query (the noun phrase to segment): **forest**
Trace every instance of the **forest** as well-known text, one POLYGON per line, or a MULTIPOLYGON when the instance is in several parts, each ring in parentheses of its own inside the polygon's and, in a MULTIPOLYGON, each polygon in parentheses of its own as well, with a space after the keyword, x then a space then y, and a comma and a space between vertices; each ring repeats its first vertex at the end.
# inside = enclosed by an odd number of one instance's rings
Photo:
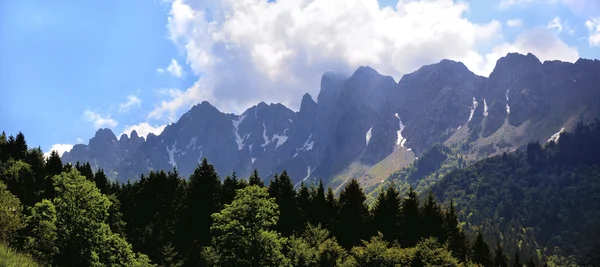
MULTIPOLYGON (((89 163, 64 164, 54 151, 46 160, 40 148, 29 148, 23 134, 7 137, 4 132, 0 137, 0 261, 9 263, 1 266, 22 266, 26 260, 33 266, 600 266, 600 193, 600 123, 590 125, 579 125, 573 132, 561 134, 558 142, 530 143, 525 150, 497 156, 471 163, 462 162, 426 188, 415 190, 398 174, 376 190, 375 200, 369 203, 366 192, 356 180, 349 180, 337 194, 322 181, 315 184, 302 184, 296 189, 285 171, 270 178, 267 185, 256 171, 246 179, 232 174, 222 179, 205 157, 190 177, 181 177, 176 170, 153 171, 125 184, 113 183, 102 170, 93 171, 89 163)), ((435 146, 429 157, 439 160, 421 160, 405 171, 411 180, 424 179, 442 165, 446 149, 435 146)))

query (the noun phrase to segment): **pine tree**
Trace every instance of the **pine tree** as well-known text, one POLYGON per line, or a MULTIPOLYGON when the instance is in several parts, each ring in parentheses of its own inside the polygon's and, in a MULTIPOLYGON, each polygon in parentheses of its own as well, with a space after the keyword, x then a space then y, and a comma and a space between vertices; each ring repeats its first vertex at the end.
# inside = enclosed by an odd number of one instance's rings
POLYGON ((235 197, 235 193, 238 188, 238 182, 235 171, 233 172, 231 176, 227 176, 224 180, 223 183, 223 199, 222 201, 223 205, 231 203, 235 197))
POLYGON ((249 184, 250 186, 257 185, 261 187, 264 187, 264 183, 258 174, 258 173, 257 169, 254 169, 254 170, 250 177, 249 178, 249 184))
POLYGON ((480 230, 477 234, 475 242, 473 245, 472 250, 472 258, 473 262, 481 264, 484 266, 491 266, 490 253, 489 247, 486 243, 483 238, 483 235, 480 230))
POLYGON ((402 219, 401 224, 402 238, 401 236, 400 242, 403 247, 413 247, 419 242, 420 238, 420 228, 421 216, 419 208, 420 206, 420 202, 417 194, 411 186, 407 196, 402 203, 401 216, 402 219))
POLYGON ((533 257, 531 257, 527 263, 527 267, 536 267, 536 265, 533 257))
POLYGON ((464 233, 460 227, 453 200, 451 200, 449 207, 445 214, 444 219, 444 226, 446 235, 448 238, 448 242, 449 248, 452 252, 452 255, 463 262, 466 262, 468 254, 467 242, 464 233))
MULTIPOLYGON (((308 187, 302 181, 300 187, 296 200, 297 204, 299 210, 300 228, 304 228, 303 227, 312 220, 312 216, 313 218, 312 211, 310 193, 308 187)), ((302 229, 295 229, 300 230, 302 229)))
POLYGON ((495 249, 494 258, 494 266, 499 267, 508 267, 508 263, 506 257, 504 253, 501 245, 500 242, 497 242, 496 251, 495 249))
POLYGON ((337 221, 339 213, 339 204, 335 196, 331 187, 328 187, 328 189, 326 197, 326 214, 325 221, 323 225, 331 232, 333 232, 336 224, 337 224, 337 221))
POLYGON ((426 201, 423 205, 421 211, 421 221, 422 237, 434 237, 441 243, 446 243, 446 238, 443 227, 444 221, 443 215, 439 206, 432 192, 430 190, 426 201))
POLYGON ((110 184, 108 179, 106 175, 103 170, 104 169, 100 169, 95 173, 94 177, 94 181, 96 185, 96 187, 98 187, 103 194, 109 194, 110 192, 109 193, 110 184))
POLYGON ((277 223, 277 231, 286 237, 290 236, 299 228, 300 224, 298 207, 296 201, 296 190, 295 192, 291 179, 285 170, 280 175, 276 175, 275 179, 271 180, 268 190, 270 196, 274 198, 276 203, 279 207, 280 213, 279 219, 277 223))
POLYGON ((46 167, 45 165, 46 173, 50 178, 61 173, 63 169, 63 165, 61 159, 59 155, 56 151, 52 151, 46 162, 46 167))
POLYGON ((221 208, 222 190, 220 180, 213 166, 204 158, 199 166, 194 170, 193 174, 189 177, 188 190, 184 200, 183 212, 179 217, 182 223, 178 230, 178 234, 180 242, 179 249, 187 249, 187 260, 186 265, 191 266, 203 265, 200 257, 201 247, 209 245, 211 240, 210 229, 212 222, 211 214, 218 212, 221 208))
POLYGON ((325 195, 324 184, 320 178, 319 182, 318 187, 311 192, 311 197, 312 201, 311 206, 313 217, 311 222, 313 225, 317 225, 321 224, 324 228, 327 223, 327 208, 325 195))
POLYGON ((368 230, 368 226, 370 222, 370 214, 365 202, 366 198, 361 187, 356 179, 351 179, 341 192, 339 199, 339 220, 335 232, 341 246, 349 249, 354 246, 360 244, 361 240, 367 240, 371 234, 368 230))
POLYGON ((374 230, 382 233, 384 240, 389 241, 399 240, 400 236, 399 230, 400 228, 400 217, 401 219, 400 210, 400 197, 399 193, 396 189, 393 182, 385 191, 382 189, 376 201, 372 211, 373 217, 373 224, 374 230))

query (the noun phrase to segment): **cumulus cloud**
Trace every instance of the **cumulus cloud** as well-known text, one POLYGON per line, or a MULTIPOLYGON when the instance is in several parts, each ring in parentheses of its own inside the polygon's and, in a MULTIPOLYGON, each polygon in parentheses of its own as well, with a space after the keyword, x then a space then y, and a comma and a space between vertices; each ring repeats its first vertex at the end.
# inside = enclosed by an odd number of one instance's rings
POLYGON ((131 109, 130 108, 135 106, 140 107, 142 100, 137 97, 137 96, 132 95, 127 97, 127 102, 119 104, 119 112, 127 112, 131 109))
POLYGON ((547 28, 550 29, 556 29, 556 32, 559 33, 563 30, 563 26, 561 22, 559 17, 555 17, 554 19, 547 24, 547 28))
POLYGON ((177 77, 181 77, 182 75, 182 68, 179 64, 175 59, 172 59, 170 65, 165 69, 161 68, 157 68, 157 72, 161 74, 167 72, 168 72, 174 76, 177 77))
POLYGON ((52 151, 56 151, 62 158, 62 156, 65 152, 69 152, 73 147, 73 145, 71 144, 55 144, 51 146, 51 147, 48 151, 44 153, 44 157, 47 158, 49 157, 52 151))
MULTIPOLYGON (((396 79, 425 65, 448 59, 461 61, 475 73, 488 76, 495 63, 496 51, 517 52, 529 52, 544 51, 543 57, 551 53, 564 54, 562 58, 570 58, 574 55, 571 48, 567 46, 551 32, 544 28, 545 38, 553 43, 549 46, 543 43, 535 43, 524 35, 513 43, 506 43, 502 34, 502 24, 495 20, 479 23, 469 21, 465 16, 469 9, 468 4, 462 1, 442 0, 419 1, 399 0, 395 8, 380 6, 376 0, 336 0, 318 1, 292 0, 269 2, 262 0, 214 0, 185 2, 181 0, 172 1, 167 25, 170 39, 185 52, 186 61, 193 73, 200 78, 192 87, 182 90, 172 90, 163 101, 147 116, 153 119, 167 118, 172 121, 179 111, 206 99, 222 111, 239 113, 260 101, 271 102, 280 102, 293 109, 297 109, 302 95, 307 92, 316 97, 318 93, 322 72, 333 70, 350 73, 362 65, 369 65, 383 74, 392 76, 396 79), (498 47, 490 53, 479 51, 480 47, 498 47)), ((536 30, 527 34, 540 34, 536 30)))
POLYGON ((486 69, 486 71, 491 72, 492 71, 496 61, 510 52, 515 52, 523 54, 532 53, 542 61, 553 60, 559 60, 569 62, 574 62, 579 59, 579 54, 577 48, 571 47, 566 44, 552 32, 548 29, 540 26, 524 32, 517 36, 513 43, 505 43, 493 48, 492 52, 487 54, 485 59, 480 67, 486 69))
POLYGON ((137 132, 138 136, 142 136, 142 137, 146 138, 149 133, 154 133, 152 134, 158 135, 163 131, 166 126, 167 125, 153 126, 148 123, 148 122, 144 122, 136 125, 131 125, 125 126, 125 129, 124 129, 122 134, 125 134, 130 137, 131 132, 134 130, 137 132))
POLYGON ((586 21, 585 25, 589 32, 589 36, 588 39, 589 45, 593 47, 596 46, 600 46, 600 17, 597 17, 586 21))
POLYGON ((522 20, 520 19, 511 19, 506 21, 506 25, 509 27, 518 27, 522 26, 522 20))
POLYGON ((84 142, 84 140, 83 139, 78 137, 77 139, 76 137, 76 144, 83 144, 84 142))
POLYGON ((95 128, 111 127, 112 128, 118 125, 117 121, 113 119, 109 115, 105 117, 99 114, 89 110, 85 110, 83 114, 84 118, 89 121, 92 122, 95 128))

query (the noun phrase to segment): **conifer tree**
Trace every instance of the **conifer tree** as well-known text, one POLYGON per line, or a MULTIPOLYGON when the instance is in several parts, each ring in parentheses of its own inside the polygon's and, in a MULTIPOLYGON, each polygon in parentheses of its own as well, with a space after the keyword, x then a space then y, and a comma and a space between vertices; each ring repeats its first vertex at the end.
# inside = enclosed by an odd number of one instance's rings
POLYGON ((533 257, 531 257, 527 263, 527 267, 536 267, 536 265, 533 257))
POLYGON ((280 175, 276 175, 275 179, 271 180, 268 190, 270 196, 274 198, 276 203, 279 207, 280 213, 279 219, 277 223, 277 231, 286 237, 290 236, 299 228, 300 224, 298 207, 296 201, 296 191, 294 190, 292 182, 286 171, 283 171, 280 175))
POLYGON ((187 249, 187 266, 195 266, 204 265, 200 256, 201 247, 209 245, 211 240, 210 229, 213 222, 211 216, 214 213, 218 212, 221 208, 222 192, 221 183, 213 165, 209 164, 205 157, 189 178, 188 186, 188 190, 184 200, 184 206, 179 218, 182 222, 178 232, 180 243, 180 249, 187 249))
POLYGON ((450 249, 454 257, 464 262, 467 260, 468 253, 467 244, 466 238, 459 224, 458 218, 454 204, 453 200, 451 200, 449 207, 445 214, 444 219, 444 223, 445 233, 448 239, 449 250, 450 249))
POLYGON ((227 176, 224 180, 223 183, 223 199, 222 201, 223 205, 228 204, 230 204, 233 200, 235 196, 235 192, 238 188, 238 182, 235 171, 234 171, 231 176, 227 176))
POLYGON ((313 216, 310 224, 317 225, 321 224, 324 228, 327 221, 327 211, 325 194, 324 183, 320 178, 319 183, 317 188, 313 187, 311 194, 311 201, 312 199, 311 207, 313 216))
POLYGON ((264 183, 263 181, 258 174, 258 173, 257 169, 254 169, 254 170, 250 177, 249 176, 249 181, 248 181, 250 186, 257 185, 261 187, 264 187, 264 183))
POLYGON ((420 238, 420 228, 421 216, 419 208, 420 206, 420 202, 417 194, 411 186, 407 196, 402 203, 401 216, 402 219, 400 228, 402 232, 400 242, 403 247, 413 247, 419 242, 420 238))
POLYGON ((484 240, 483 235, 481 231, 478 231, 475 241, 472 248, 472 258, 473 262, 481 264, 484 266, 491 266, 492 262, 490 259, 490 251, 488 246, 484 240))
POLYGON ((400 218, 400 199, 399 192, 396 190, 394 182, 384 191, 383 187, 375 203, 372 211, 373 221, 373 226, 374 230, 382 233, 384 240, 390 242, 395 240, 399 240, 400 218))
POLYGON ((361 187, 356 179, 351 179, 341 192, 339 199, 339 220, 336 227, 336 236, 338 237, 340 245, 348 249, 356 245, 360 244, 361 240, 365 240, 369 238, 370 234, 368 227, 370 220, 370 214, 365 202, 366 198, 361 187))
POLYGON ((421 209, 421 226, 422 232, 421 236, 426 238, 430 237, 434 237, 441 243, 446 243, 446 238, 443 227, 444 222, 443 215, 439 206, 432 192, 430 191, 426 200, 421 209))
POLYGON ((325 221, 323 225, 331 232, 334 232, 335 225, 337 224, 337 220, 339 212, 339 204, 335 196, 331 187, 328 187, 328 191, 327 192, 325 206, 326 204, 326 212, 325 221))
POLYGON ((301 183, 296 200, 299 212, 299 220, 300 218, 299 225, 300 229, 295 230, 300 230, 308 223, 312 220, 312 211, 311 202, 312 204, 310 193, 308 187, 302 181, 301 183))
POLYGON ((56 151, 52 151, 46 162, 46 167, 45 165, 46 173, 48 176, 52 177, 61 173, 63 169, 63 165, 61 159, 59 155, 56 151))
POLYGON ((94 177, 94 181, 99 190, 104 194, 109 194, 110 192, 109 193, 110 184, 108 179, 106 175, 103 170, 104 169, 100 169, 95 173, 94 177))

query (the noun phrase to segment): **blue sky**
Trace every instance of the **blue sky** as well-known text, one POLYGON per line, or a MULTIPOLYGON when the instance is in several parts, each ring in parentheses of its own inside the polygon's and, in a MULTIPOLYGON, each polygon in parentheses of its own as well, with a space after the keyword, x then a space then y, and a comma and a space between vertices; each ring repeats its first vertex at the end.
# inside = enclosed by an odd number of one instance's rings
POLYGON ((2 97, 0 129, 12 135, 22 130, 30 144, 46 151, 52 147, 64 149, 76 143, 87 143, 98 127, 109 127, 118 135, 127 129, 159 132, 161 127, 175 120, 193 104, 207 99, 223 111, 238 113, 258 101, 281 102, 295 109, 303 93, 317 94, 320 73, 329 69, 351 71, 361 65, 371 65, 382 73, 398 78, 424 64, 434 63, 444 58, 463 60, 475 73, 487 75, 500 55, 508 51, 525 52, 531 50, 542 59, 600 58, 600 5, 598 1, 572 0, 433 1, 396 6, 397 1, 381 0, 378 6, 367 0, 354 5, 338 2, 343 8, 320 3, 311 8, 293 7, 288 3, 254 1, 246 6, 236 5, 234 1, 168 1, 156 0, 56 1, 24 0, 20 1, 0 1, 0 93, 2 97), (335 31, 332 37, 329 25, 338 21, 345 21, 353 35, 335 31), (432 29, 430 33, 402 27, 413 22, 432 29), (527 34, 549 38, 545 40, 530 39, 527 34), (428 15, 432 22, 440 16, 446 20, 429 24, 428 15), (454 48, 443 45, 451 42, 462 46, 454 48), (412 17, 404 11, 424 13, 412 17), (293 14, 293 16, 272 16, 268 14, 293 14), (253 14, 257 16, 235 16, 240 14, 253 14), (339 11, 352 15, 335 14, 339 11))

